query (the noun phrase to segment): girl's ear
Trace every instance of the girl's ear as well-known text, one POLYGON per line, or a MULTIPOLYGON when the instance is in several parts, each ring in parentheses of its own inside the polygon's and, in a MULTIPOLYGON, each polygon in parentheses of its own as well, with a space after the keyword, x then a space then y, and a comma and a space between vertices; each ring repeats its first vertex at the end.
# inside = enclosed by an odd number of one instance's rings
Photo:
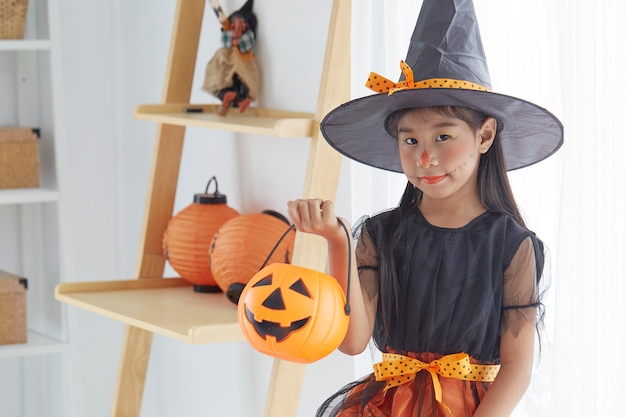
POLYGON ((486 153, 490 148, 495 138, 497 130, 497 122, 494 118, 490 117, 484 121, 480 127, 477 132, 477 138, 480 140, 479 145, 479 152, 482 154, 486 153))

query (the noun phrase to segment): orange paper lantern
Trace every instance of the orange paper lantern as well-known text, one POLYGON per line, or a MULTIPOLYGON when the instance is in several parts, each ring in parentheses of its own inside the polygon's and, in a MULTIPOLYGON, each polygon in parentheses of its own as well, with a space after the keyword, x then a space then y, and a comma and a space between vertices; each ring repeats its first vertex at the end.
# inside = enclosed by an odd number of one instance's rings
POLYGON ((219 292, 220 288, 215 281, 207 259, 207 255, 215 232, 227 221, 240 215, 237 211, 226 204, 227 200, 225 195, 219 193, 216 177, 212 177, 208 183, 204 194, 195 194, 192 204, 182 210, 170 220, 163 236, 163 247, 164 255, 174 270, 184 279, 194 284, 194 290, 198 292, 219 292), (215 181, 215 193, 208 195, 208 189, 212 181, 215 181))
POLYGON ((265 354, 281 359, 302 363, 310 363, 325 357, 337 348, 345 336, 348 326, 348 308, 343 290, 334 278, 321 272, 294 265, 275 263, 264 268, 255 275, 244 288, 238 306, 238 321, 245 337, 255 349, 265 354))
POLYGON ((232 219, 223 224, 215 234, 210 248, 209 259, 212 274, 217 284, 226 294, 230 301, 237 304, 241 292, 246 283, 265 265, 277 262, 290 263, 293 251, 295 236, 295 231, 291 230, 277 246, 277 243, 290 226, 287 219, 279 213, 269 210, 259 213, 242 215, 232 219), (271 257, 267 259, 271 252, 271 257))

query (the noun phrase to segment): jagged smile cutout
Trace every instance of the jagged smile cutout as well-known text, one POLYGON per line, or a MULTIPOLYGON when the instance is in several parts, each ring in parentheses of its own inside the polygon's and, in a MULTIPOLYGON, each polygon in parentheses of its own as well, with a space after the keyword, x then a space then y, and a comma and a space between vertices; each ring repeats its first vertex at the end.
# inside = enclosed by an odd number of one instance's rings
POLYGON ((287 338, 292 333, 304 327, 309 322, 310 318, 309 317, 292 322, 289 326, 285 327, 281 326, 279 323, 265 320, 259 322, 254 318, 254 314, 246 305, 245 308, 247 319, 252 324, 258 335, 265 340, 268 335, 275 337, 276 341, 280 342, 287 338))

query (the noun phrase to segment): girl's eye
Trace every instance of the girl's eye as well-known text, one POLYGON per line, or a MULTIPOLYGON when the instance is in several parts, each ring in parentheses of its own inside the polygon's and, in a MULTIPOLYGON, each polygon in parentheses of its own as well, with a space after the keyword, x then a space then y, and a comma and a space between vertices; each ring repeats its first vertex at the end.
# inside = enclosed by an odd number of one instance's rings
POLYGON ((445 134, 440 134, 435 137, 435 142, 443 142, 449 139, 450 137, 449 135, 445 134))
POLYGON ((417 144, 417 140, 414 138, 410 137, 403 139, 403 142, 410 145, 414 145, 417 144))

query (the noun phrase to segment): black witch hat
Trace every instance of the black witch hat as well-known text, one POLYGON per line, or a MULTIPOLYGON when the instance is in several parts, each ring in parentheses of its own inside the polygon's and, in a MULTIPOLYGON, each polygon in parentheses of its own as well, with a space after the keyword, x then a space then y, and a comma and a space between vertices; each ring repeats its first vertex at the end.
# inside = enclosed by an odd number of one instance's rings
POLYGON ((321 132, 330 145, 349 158, 371 166, 391 171, 402 172, 396 141, 385 128, 385 121, 391 113, 401 109, 436 106, 460 106, 470 108, 495 118, 500 130, 499 137, 504 153, 507 170, 518 169, 543 160, 558 150, 563 142, 563 127, 559 120, 547 110, 527 101, 514 97, 491 92, 490 78, 472 0, 424 0, 410 43, 406 59, 401 64, 402 75, 397 83, 372 72, 366 85, 378 93, 343 104, 326 115, 321 124, 321 132))

